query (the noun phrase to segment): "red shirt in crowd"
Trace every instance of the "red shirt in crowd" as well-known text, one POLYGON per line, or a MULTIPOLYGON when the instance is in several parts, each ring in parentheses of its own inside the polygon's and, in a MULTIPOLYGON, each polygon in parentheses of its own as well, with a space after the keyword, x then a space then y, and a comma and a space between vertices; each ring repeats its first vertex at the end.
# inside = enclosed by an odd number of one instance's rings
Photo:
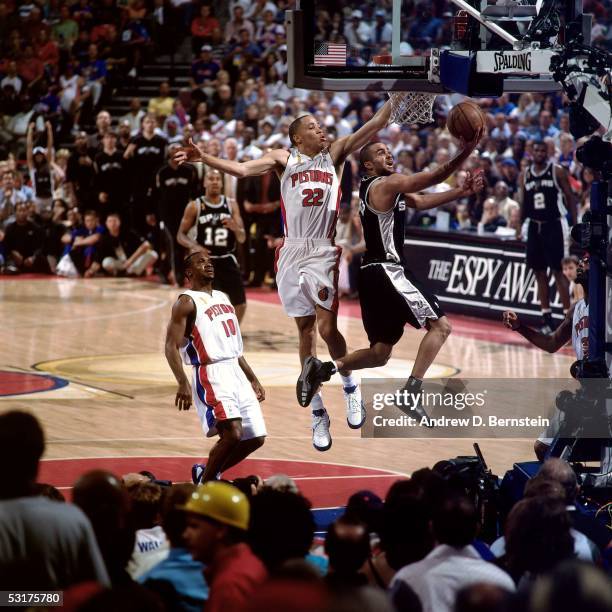
POLYGON ((215 558, 214 562, 203 571, 210 590, 210 596, 204 607, 204 612, 226 612, 243 609, 258 586, 267 579, 267 571, 264 565, 246 543, 239 543, 229 547, 220 555, 215 558))
POLYGON ((37 47, 36 54, 39 60, 45 65, 56 65, 59 61, 59 49, 57 44, 52 40, 48 40, 45 45, 37 47))
POLYGON ((215 29, 220 27, 219 21, 215 18, 211 16, 204 19, 197 17, 192 21, 191 28, 191 32, 194 37, 200 38, 211 37, 215 29))
POLYGON ((19 75, 29 83, 42 76, 44 69, 43 63, 36 57, 29 58, 23 58, 17 61, 17 71, 19 75))

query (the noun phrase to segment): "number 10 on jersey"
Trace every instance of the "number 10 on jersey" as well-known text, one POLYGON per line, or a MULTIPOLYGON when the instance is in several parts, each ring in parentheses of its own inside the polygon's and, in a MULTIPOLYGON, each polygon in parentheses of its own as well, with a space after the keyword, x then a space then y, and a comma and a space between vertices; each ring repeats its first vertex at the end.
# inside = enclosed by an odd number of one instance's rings
POLYGON ((221 321, 222 324, 227 337, 229 338, 231 336, 235 336, 237 332, 235 323, 234 323, 233 319, 229 319, 226 321, 221 321))

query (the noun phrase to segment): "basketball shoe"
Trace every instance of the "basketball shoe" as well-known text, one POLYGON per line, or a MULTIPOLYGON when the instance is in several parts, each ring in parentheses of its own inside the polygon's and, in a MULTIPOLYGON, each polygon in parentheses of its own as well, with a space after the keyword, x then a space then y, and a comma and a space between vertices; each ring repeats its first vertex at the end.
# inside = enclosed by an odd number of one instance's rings
MULTIPOLYGON (((196 485, 201 484, 202 478, 207 464, 201 464, 195 463, 197 464, 193 464, 191 472, 192 482, 196 485)), ((221 472, 218 472, 215 479, 220 480, 222 476, 221 472)))
POLYGON ((344 387, 344 393, 347 423, 350 429, 358 429, 362 427, 366 418, 366 412, 365 405, 362 399, 360 387, 358 384, 351 387, 344 387))
POLYGON ((332 439, 330 433, 330 420, 326 410, 323 409, 313 411, 312 416, 312 440, 314 448, 319 451, 326 451, 332 446, 332 439))
POLYGON ((304 362, 302 370, 297 382, 296 389, 297 400, 301 407, 308 407, 312 398, 323 382, 328 381, 335 372, 335 368, 332 362, 323 363, 314 356, 308 356, 304 362))

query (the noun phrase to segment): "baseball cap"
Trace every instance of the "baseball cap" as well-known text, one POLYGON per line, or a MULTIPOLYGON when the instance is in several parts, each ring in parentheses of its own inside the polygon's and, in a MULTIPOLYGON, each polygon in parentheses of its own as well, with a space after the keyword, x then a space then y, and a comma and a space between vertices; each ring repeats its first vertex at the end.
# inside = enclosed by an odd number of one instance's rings
POLYGON ((271 117, 269 116, 265 116, 261 121, 261 123, 262 125, 267 123, 273 127, 277 124, 276 123, 275 120, 271 117))
POLYGON ((45 155, 46 153, 47 152, 45 148, 40 146, 38 146, 33 149, 33 155, 40 154, 41 154, 45 155))
POLYGON ((506 158, 501 161, 502 166, 507 166, 518 167, 517 164, 515 160, 510 158, 506 158))
POLYGON ((352 18, 356 18, 361 19, 363 16, 363 14, 361 10, 357 9, 355 11, 354 9, 351 15, 352 18))
POLYGON ((245 531, 249 528, 250 508, 247 497, 238 489, 228 483, 217 481, 212 481, 198 486, 184 505, 176 507, 185 511, 207 517, 216 521, 245 531))
POLYGON ((279 47, 279 51, 285 51, 286 53, 287 49, 287 45, 285 44, 284 44, 279 47))
POLYGON ((213 52, 211 51, 213 50, 211 45, 206 44, 201 47, 201 51, 213 52))
POLYGON ((383 9, 377 9, 375 12, 375 16, 387 17, 386 16, 386 11, 383 9))

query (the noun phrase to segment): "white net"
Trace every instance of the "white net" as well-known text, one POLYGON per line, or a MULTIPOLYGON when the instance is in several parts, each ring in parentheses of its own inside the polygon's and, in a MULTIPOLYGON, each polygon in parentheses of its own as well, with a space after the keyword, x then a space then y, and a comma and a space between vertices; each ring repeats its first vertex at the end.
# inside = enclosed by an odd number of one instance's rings
MULTIPOLYGON (((425 124, 433 122, 433 107, 436 96, 437 95, 423 92, 408 91, 404 92, 399 92, 389 93, 392 107, 390 122, 400 124, 425 124)), ((388 66, 392 65, 392 57, 389 53, 373 57, 372 65, 388 66)))
POLYGON ((435 94, 420 92, 396 92, 390 94, 391 105, 392 107, 390 121, 399 124, 424 124, 433 122, 433 107, 436 96, 435 94))

